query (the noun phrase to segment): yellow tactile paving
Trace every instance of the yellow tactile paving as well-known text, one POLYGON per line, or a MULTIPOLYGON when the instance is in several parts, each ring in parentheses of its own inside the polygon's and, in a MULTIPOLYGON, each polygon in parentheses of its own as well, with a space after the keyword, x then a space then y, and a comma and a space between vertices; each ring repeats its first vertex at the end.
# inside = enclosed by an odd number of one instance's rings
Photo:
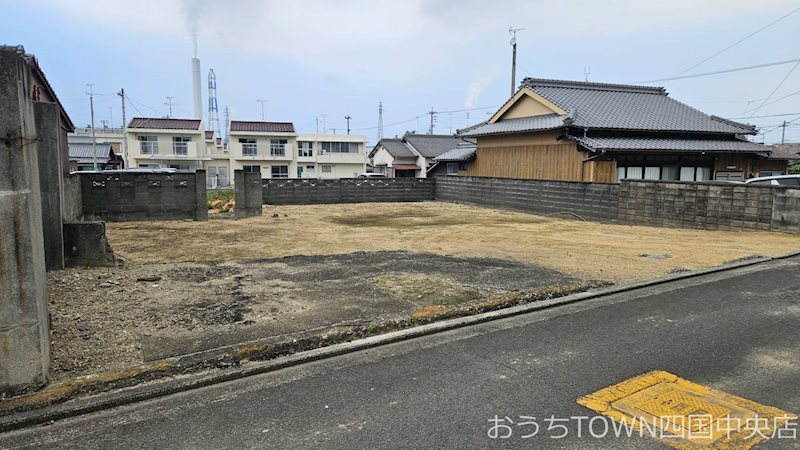
POLYGON ((762 405, 752 401, 702 386, 663 371, 653 371, 624 381, 579 398, 577 403, 622 423, 632 425, 639 436, 651 436, 677 449, 748 449, 766 439, 793 439, 800 444, 796 436, 797 416, 773 407, 762 405))

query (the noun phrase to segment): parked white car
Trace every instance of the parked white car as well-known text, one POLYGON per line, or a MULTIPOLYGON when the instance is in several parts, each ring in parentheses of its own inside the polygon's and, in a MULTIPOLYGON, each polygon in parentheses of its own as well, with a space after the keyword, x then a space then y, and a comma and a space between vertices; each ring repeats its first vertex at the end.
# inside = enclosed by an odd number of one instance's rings
POLYGON ((356 178, 386 178, 386 175, 381 173, 365 172, 366 173, 361 173, 356 176, 356 178))
POLYGON ((744 182, 746 184, 771 185, 780 186, 800 186, 800 174, 795 174, 793 175, 778 175, 774 176, 760 177, 749 179, 744 182))

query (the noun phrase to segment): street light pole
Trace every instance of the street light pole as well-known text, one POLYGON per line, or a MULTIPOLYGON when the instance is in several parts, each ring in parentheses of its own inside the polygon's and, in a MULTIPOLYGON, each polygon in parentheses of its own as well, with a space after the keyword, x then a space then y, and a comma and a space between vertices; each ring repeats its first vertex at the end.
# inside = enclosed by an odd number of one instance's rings
POLYGON ((94 171, 98 171, 97 160, 96 144, 95 125, 94 119, 93 96, 93 83, 91 84, 86 84, 90 91, 87 93, 90 97, 90 113, 91 117, 92 139, 93 161, 93 165, 94 171))
POLYGON ((348 115, 344 117, 346 119, 347 123, 347 135, 351 134, 350 133, 350 124, 351 116, 348 115))

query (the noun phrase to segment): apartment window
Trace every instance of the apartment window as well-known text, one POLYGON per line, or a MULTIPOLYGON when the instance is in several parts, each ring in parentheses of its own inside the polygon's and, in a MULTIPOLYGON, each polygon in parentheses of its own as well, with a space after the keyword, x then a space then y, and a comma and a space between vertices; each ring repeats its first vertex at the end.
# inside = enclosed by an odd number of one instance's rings
POLYGON ((288 178, 288 166, 286 165, 281 165, 279 166, 271 166, 271 174, 272 178, 288 178))
POLYGON ((298 141, 298 157, 313 157, 313 142, 309 141, 298 141))
POLYGON ((271 139, 270 142, 270 156, 285 156, 285 151, 287 143, 287 140, 283 139, 271 139))
POLYGON ((316 169, 315 165, 306 165, 305 168, 305 175, 307 178, 311 178, 315 177, 316 173, 315 171, 316 169))
POLYGON ((173 154, 175 155, 186 156, 188 153, 188 144, 192 139, 188 137, 173 137, 172 142, 173 140, 173 154))
POLYGON ((242 170, 246 173, 260 173, 262 168, 258 165, 244 165, 242 170))
POLYGON ((242 156, 257 156, 257 147, 255 139, 244 139, 239 139, 239 141, 242 145, 242 156))
POLYGON ((459 163, 455 162, 450 162, 452 163, 447 163, 446 170, 447 175, 458 175, 459 167, 459 163))
POLYGON ((358 143, 354 142, 322 142, 322 149, 323 153, 358 153, 358 143))
POLYGON ((332 165, 326 164, 322 165, 321 166, 321 172, 324 173, 332 173, 332 165))
POLYGON ((157 136, 139 136, 138 139, 140 142, 140 153, 144 155, 158 154, 158 149, 157 136))

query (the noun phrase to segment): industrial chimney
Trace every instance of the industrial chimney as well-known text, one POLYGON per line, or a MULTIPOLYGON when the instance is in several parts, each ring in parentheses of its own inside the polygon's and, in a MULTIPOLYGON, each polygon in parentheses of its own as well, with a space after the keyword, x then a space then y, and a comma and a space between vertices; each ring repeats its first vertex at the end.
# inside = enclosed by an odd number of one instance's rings
POLYGON ((203 109, 201 93, 201 85, 200 60, 195 56, 192 60, 192 74, 193 96, 194 118, 202 120, 203 118, 203 109))

